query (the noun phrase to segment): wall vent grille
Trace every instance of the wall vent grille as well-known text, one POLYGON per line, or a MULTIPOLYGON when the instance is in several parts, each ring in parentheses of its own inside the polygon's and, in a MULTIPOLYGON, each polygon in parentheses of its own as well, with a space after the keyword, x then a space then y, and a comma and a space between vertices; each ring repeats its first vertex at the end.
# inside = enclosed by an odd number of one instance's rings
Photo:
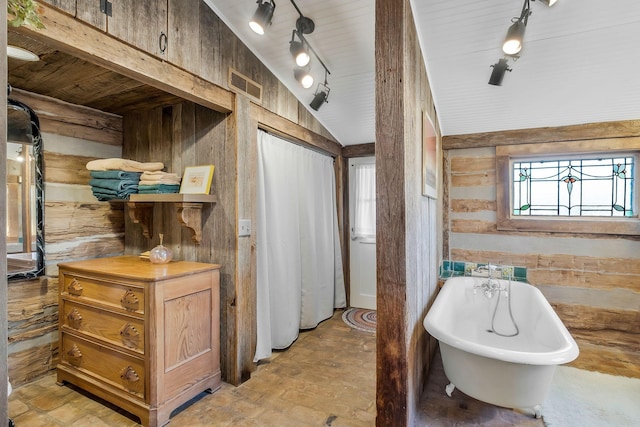
POLYGON ((256 101, 260 103, 262 102, 262 91, 263 89, 261 85, 245 76, 240 73, 232 68, 229 68, 229 85, 230 89, 236 92, 244 94, 248 96, 256 101))

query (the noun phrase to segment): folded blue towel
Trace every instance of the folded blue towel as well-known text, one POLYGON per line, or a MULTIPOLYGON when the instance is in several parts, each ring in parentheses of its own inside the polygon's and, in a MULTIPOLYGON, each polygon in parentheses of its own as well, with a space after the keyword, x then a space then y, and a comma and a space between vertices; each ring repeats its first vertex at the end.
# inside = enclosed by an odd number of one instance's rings
POLYGON ((137 190, 138 186, 138 180, 129 180, 107 179, 91 179, 89 183, 92 187, 104 188, 117 191, 121 191, 125 189, 133 188, 137 190))
POLYGON ((118 191, 119 190, 113 190, 106 188, 95 187, 91 187, 93 195, 100 201, 116 199, 128 199, 130 194, 137 193, 137 189, 131 188, 126 189, 118 191))
POLYGON ((96 187, 91 187, 93 193, 95 194, 97 193, 107 195, 111 195, 116 196, 118 193, 118 191, 104 188, 96 187))
POLYGON ((163 184, 155 184, 153 185, 138 185, 138 193, 143 194, 157 194, 174 193, 178 193, 181 185, 163 184))
POLYGON ((116 194, 103 193, 94 191, 93 194, 98 200, 99 201, 119 200, 123 200, 129 197, 128 196, 128 195, 124 196, 120 196, 116 194))
POLYGON ((178 193, 178 191, 162 190, 148 190, 146 191, 138 191, 138 194, 174 194, 178 193))
POLYGON ((90 171, 91 178, 104 179, 132 180, 140 180, 141 172, 133 172, 114 170, 110 170, 106 171, 90 171))
POLYGON ((133 194, 137 193, 137 189, 131 189, 119 190, 121 191, 106 189, 107 188, 92 187, 92 191, 93 193, 97 193, 109 195, 122 195, 133 194))

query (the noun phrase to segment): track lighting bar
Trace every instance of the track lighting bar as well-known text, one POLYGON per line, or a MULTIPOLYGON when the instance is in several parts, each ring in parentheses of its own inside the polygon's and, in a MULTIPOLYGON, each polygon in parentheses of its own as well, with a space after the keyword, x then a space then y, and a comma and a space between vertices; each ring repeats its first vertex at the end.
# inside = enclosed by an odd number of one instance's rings
POLYGON ((314 98, 310 104, 311 108, 318 110, 327 100, 330 89, 327 82, 327 76, 331 72, 308 41, 304 35, 312 33, 315 28, 315 23, 309 18, 304 16, 294 0, 290 0, 292 4, 298 13, 299 17, 296 22, 296 27, 292 33, 292 38, 290 44, 290 51, 296 62, 296 66, 294 69, 294 76, 304 88, 309 88, 313 83, 313 78, 310 73, 310 59, 309 51, 312 53, 325 70, 325 77, 324 84, 320 83, 315 91, 314 98), (295 40, 296 34, 300 41, 295 40))
POLYGON ((301 33, 305 34, 309 34, 313 32, 315 28, 315 24, 313 20, 309 18, 304 16, 297 5, 293 0, 290 0, 292 4, 300 16, 299 17, 296 22, 296 29, 301 33))
MULTIPOLYGON (((290 51, 296 63, 294 70, 294 76, 301 84, 305 88, 310 88, 314 82, 313 77, 310 73, 310 62, 311 58, 310 53, 312 53, 323 68, 325 72, 325 76, 324 83, 320 83, 317 88, 310 106, 316 110, 327 101, 330 90, 328 86, 327 77, 331 72, 305 37, 305 34, 311 34, 315 29, 315 24, 313 20, 303 15, 300 9, 294 0, 289 0, 299 15, 292 33, 290 44, 290 51), (299 40, 296 40, 296 35, 299 40)), ((264 34, 266 27, 271 24, 276 5, 274 0, 257 0, 258 7, 253 16, 249 24, 253 31, 261 35, 264 34)))

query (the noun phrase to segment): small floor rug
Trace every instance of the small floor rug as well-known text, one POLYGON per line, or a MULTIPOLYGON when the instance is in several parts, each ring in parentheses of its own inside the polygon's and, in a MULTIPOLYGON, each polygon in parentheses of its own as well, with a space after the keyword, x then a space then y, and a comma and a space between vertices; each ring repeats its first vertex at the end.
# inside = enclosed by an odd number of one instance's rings
POLYGON ((343 312, 342 317, 343 320, 346 324, 355 329, 367 332, 376 332, 376 311, 372 310, 356 308, 349 308, 343 312))
POLYGON ((550 392, 545 402, 542 406, 542 413, 545 426, 552 427, 599 427, 604 426, 627 427, 640 425, 640 379, 616 376, 563 366, 556 369, 550 392))

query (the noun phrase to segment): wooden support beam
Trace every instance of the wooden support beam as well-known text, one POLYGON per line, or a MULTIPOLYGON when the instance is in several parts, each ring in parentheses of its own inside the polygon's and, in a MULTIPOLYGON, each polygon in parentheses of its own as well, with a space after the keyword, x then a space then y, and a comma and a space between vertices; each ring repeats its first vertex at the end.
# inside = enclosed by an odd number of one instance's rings
POLYGON ((404 63, 406 47, 404 37, 405 17, 408 0, 377 0, 375 17, 376 99, 376 190, 377 200, 376 215, 377 313, 379 321, 377 326, 376 395, 377 412, 376 427, 390 426, 405 427, 410 425, 409 414, 409 361, 406 356, 408 343, 407 332, 406 212, 405 177, 405 140, 410 137, 405 133, 405 84, 408 77, 405 73, 404 63))
POLYGON ((83 106, 71 104, 57 99, 13 88, 10 97, 26 104, 38 114, 41 131, 61 135, 93 141, 115 146, 122 146, 122 117, 118 115, 83 106))
POLYGON ((260 127, 270 132, 288 139, 293 139, 297 142, 314 150, 319 151, 334 157, 342 155, 342 147, 341 145, 311 131, 260 106, 253 104, 251 106, 251 118, 257 121, 260 127))
POLYGON ((257 295, 257 265, 256 246, 258 149, 257 144, 257 122, 251 118, 251 102, 247 96, 237 95, 233 114, 229 116, 229 136, 233 135, 233 139, 229 139, 237 148, 236 172, 237 176, 237 207, 236 222, 240 219, 249 219, 253 225, 251 236, 236 237, 237 245, 237 260, 235 266, 235 297, 234 306, 229 308, 235 315, 235 319, 227 319, 227 333, 234 336, 235 345, 228 346, 227 379, 234 384, 239 384, 249 379, 256 365, 252 360, 256 350, 257 324, 256 299, 257 295))
MULTIPOLYGON (((7 387, 4 386, 8 381, 7 358, 8 352, 6 343, 8 335, 7 308, 7 279, 6 262, 0 263, 0 340, 3 344, 0 348, 0 384, 3 384, 0 388, 0 425, 8 425, 8 412, 7 387)), ((7 117, 6 109, 3 108, 0 114, 0 139, 2 150, 0 150, 0 162, 3 166, 0 169, 0 188, 6 189, 6 153, 7 117)), ((0 87, 3 88, 0 98, 0 102, 3 105, 7 103, 7 93, 4 89, 7 84, 7 55, 0 55, 0 67, 3 71, 0 75, 0 87)), ((6 210, 4 207, 0 212, 0 258, 6 259, 6 210)), ((0 31, 0 52, 5 52, 7 41, 7 31, 0 31)), ((0 9, 0 22, 6 22, 7 18, 7 8, 3 5, 0 9)), ((2 190, 0 197, 0 205, 6 206, 6 190, 2 190)))
POLYGON ((375 155, 375 143, 367 143, 365 144, 352 145, 343 147, 342 152, 343 157, 348 158, 362 157, 371 156, 375 155))
POLYGON ((522 144, 596 139, 636 137, 640 136, 640 120, 607 122, 555 127, 548 127, 532 129, 523 129, 471 134, 442 136, 442 146, 444 150, 484 147, 490 147, 503 145, 522 144))
POLYGON ((197 76, 120 41, 109 35, 46 4, 41 4, 41 19, 46 28, 37 30, 24 26, 16 29, 20 33, 47 44, 66 53, 179 97, 186 99, 219 112, 230 113, 233 105, 233 93, 197 76))

